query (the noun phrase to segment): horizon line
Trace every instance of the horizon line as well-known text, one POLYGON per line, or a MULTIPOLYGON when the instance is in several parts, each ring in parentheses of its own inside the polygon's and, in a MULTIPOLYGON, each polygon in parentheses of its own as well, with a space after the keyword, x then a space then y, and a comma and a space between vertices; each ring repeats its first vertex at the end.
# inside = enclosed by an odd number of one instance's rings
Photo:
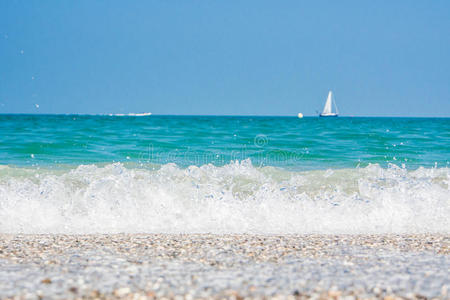
MULTIPOLYGON (((119 113, 54 113, 0 113, 0 115, 23 115, 44 116, 48 115, 53 116, 94 116, 117 117, 135 117, 148 118, 154 116, 167 116, 190 117, 290 117, 302 119, 295 115, 238 115, 240 114, 233 115, 223 114, 225 115, 213 114, 153 114, 145 116, 140 116, 130 115, 119 113)), ((337 117, 346 118, 450 118, 450 116, 412 116, 390 115, 340 115, 337 117)), ((303 118, 321 117, 318 115, 303 115, 303 118)))

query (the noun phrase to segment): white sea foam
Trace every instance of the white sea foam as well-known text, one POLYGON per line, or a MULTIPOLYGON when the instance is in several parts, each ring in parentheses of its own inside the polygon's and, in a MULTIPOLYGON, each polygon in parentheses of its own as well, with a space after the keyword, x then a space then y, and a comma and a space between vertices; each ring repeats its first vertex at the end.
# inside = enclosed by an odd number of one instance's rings
POLYGON ((394 166, 383 168, 377 165, 353 169, 295 172, 291 172, 271 167, 260 168, 252 166, 251 161, 241 161, 219 167, 208 165, 183 169, 173 164, 166 164, 155 170, 126 167, 120 163, 103 166, 83 165, 71 170, 57 170, 0 166, 0 233, 110 233, 115 232, 180 233, 389 233, 450 232, 450 168, 419 169, 411 171, 394 166))

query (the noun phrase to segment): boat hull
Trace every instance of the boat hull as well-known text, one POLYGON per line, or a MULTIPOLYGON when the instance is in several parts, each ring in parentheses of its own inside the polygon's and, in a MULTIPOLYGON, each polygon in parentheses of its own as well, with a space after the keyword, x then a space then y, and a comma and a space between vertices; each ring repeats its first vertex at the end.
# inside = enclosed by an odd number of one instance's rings
POLYGON ((319 117, 338 117, 338 114, 320 114, 319 117))

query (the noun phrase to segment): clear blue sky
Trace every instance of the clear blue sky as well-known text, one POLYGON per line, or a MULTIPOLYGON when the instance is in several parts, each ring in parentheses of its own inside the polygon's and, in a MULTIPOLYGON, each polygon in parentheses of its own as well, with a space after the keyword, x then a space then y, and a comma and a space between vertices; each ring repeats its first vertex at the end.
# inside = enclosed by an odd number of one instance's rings
POLYGON ((450 116, 450 1, 182 1, 17 1, 1 0, 0 5, 0 113, 118 113, 150 111, 155 114, 291 115, 301 112, 310 116, 322 107, 329 89, 334 90, 339 110, 345 115, 400 116, 450 116))

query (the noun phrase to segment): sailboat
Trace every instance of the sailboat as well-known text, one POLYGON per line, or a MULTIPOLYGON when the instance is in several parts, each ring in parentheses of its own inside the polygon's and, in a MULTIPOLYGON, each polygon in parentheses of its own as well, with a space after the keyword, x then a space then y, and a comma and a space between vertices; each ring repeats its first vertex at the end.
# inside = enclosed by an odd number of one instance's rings
POLYGON ((324 108, 322 112, 319 116, 322 117, 337 117, 338 115, 338 110, 335 101, 333 101, 333 96, 332 91, 329 91, 328 95, 324 108), (332 103, 334 103, 335 111, 336 112, 332 112, 332 103))

